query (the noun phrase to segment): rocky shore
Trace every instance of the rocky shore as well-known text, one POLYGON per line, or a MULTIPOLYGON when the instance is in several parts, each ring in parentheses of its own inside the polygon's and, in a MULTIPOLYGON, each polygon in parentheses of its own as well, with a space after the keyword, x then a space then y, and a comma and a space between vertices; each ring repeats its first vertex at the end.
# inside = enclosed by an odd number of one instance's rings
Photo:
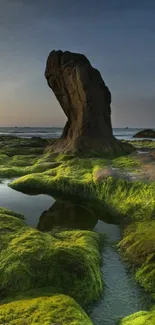
MULTIPOLYGON (((77 199, 88 204, 91 211, 91 204, 96 204, 98 216, 102 220, 106 219, 120 226, 122 237, 119 243, 115 244, 115 249, 119 250, 123 260, 134 270, 136 280, 149 294, 151 298, 155 300, 155 223, 154 219, 155 209, 155 142, 143 141, 126 142, 117 140, 113 134, 111 122, 111 92, 103 80, 99 71, 92 66, 87 58, 83 55, 66 51, 52 51, 49 55, 47 61, 45 75, 48 85, 52 89, 66 116, 67 121, 62 134, 58 140, 44 140, 40 138, 24 139, 7 136, 0 136, 0 179, 10 179, 10 188, 28 194, 45 194, 77 199)), ((104 293, 104 280, 101 273, 101 247, 104 247, 105 236, 98 233, 93 230, 69 229, 65 230, 56 230, 44 232, 27 225, 23 216, 2 207, 0 211, 0 325, 91 325, 92 322, 88 316, 92 302, 97 302, 104 293)), ((155 325, 155 319, 154 306, 150 311, 140 311, 119 321, 119 325, 155 325)))
MULTIPOLYGON (((155 269, 154 262, 154 248, 155 239, 154 222, 155 194, 154 167, 155 152, 151 141, 146 151, 142 152, 144 142, 135 142, 138 147, 137 151, 126 156, 116 158, 82 157, 72 154, 57 154, 46 151, 47 141, 43 143, 41 139, 25 139, 2 137, 0 143, 0 178, 17 178, 9 184, 14 189, 27 193, 44 193, 52 195, 52 193, 60 193, 67 197, 78 197, 87 201, 98 202, 98 207, 120 224, 123 231, 123 239, 118 245, 123 258, 134 268, 137 280, 154 298, 155 292, 154 273, 155 269)), ((43 233, 27 226, 22 216, 10 211, 0 208, 1 251, 0 286, 1 297, 0 316, 0 323, 13 324, 19 314, 18 324, 22 324, 19 319, 26 316, 20 315, 20 307, 22 302, 24 313, 28 314, 31 320, 38 313, 39 325, 43 318, 52 319, 53 323, 64 324, 81 324, 91 324, 91 320, 87 316, 81 307, 87 310, 88 305, 93 301, 99 299, 102 292, 104 279, 101 278, 100 265, 100 248, 104 243, 104 238, 92 231, 76 230, 54 233, 43 233), (48 312, 50 305, 58 309, 58 315, 53 308, 48 312), (46 316, 42 306, 47 307, 46 316), (7 314, 11 314, 9 320, 7 314)), ((149 311, 130 316, 123 320, 121 324, 130 324, 139 318, 143 320, 140 324, 144 324, 148 317, 154 320, 154 311, 149 311)), ((30 320, 27 324, 33 324, 30 320)))

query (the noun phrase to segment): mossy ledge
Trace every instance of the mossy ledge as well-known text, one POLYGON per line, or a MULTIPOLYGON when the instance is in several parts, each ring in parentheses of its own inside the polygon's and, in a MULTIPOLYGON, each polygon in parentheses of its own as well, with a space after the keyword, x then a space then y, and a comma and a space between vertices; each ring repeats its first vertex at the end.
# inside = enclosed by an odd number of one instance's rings
POLYGON ((136 278, 139 283, 155 298, 155 220, 146 221, 138 222, 133 223, 126 228, 124 232, 122 241, 120 242, 119 246, 123 255, 126 260, 131 266, 135 266, 136 270, 136 278))
POLYGON ((1 235, 0 250, 0 259, 1 263, 0 270, 0 295, 2 300, 12 296, 24 295, 27 291, 47 287, 50 289, 51 293, 61 293, 66 294, 72 297, 83 306, 87 306, 91 302, 99 298, 103 289, 103 284, 101 276, 100 265, 101 261, 100 254, 101 236, 93 231, 81 231, 79 230, 50 233, 43 233, 35 229, 26 226, 25 222, 20 218, 10 214, 6 209, 5 214, 0 214, 0 231, 1 235))
POLYGON ((154 307, 149 311, 140 311, 131 315, 126 317, 120 321, 118 325, 154 325, 155 323, 155 307, 154 307))
POLYGON ((65 295, 54 295, 50 297, 45 297, 47 296, 41 297, 33 298, 27 298, 17 301, 5 304, 0 305, 0 325, 44 325, 42 324, 50 325, 54 324, 73 325, 92 325, 91 321, 86 314, 82 309, 75 301, 75 300, 65 295))
POLYGON ((80 170, 77 165, 77 173, 68 172, 67 168, 58 169, 54 171, 50 171, 43 173, 33 174, 22 177, 10 183, 9 186, 14 189, 24 193, 41 194, 60 194, 72 197, 76 196, 86 200, 93 200, 101 204, 103 210, 115 217, 115 223, 124 222, 128 222, 134 220, 141 220, 150 219, 154 216, 155 202, 154 198, 155 188, 155 182, 147 184, 140 182, 131 182, 126 180, 113 177, 112 176, 106 177, 100 181, 96 180, 94 175, 98 168, 97 166, 93 172, 90 169, 80 170), (54 176, 50 175, 54 172, 54 176))

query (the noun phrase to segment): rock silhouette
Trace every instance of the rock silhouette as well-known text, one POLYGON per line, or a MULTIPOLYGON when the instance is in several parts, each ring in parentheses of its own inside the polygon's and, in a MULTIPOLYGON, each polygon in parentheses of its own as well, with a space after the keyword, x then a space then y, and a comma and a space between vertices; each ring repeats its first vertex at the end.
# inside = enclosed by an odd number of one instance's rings
POLYGON ((132 137, 136 138, 155 138, 155 130, 149 129, 146 129, 142 130, 137 133, 132 137))
POLYGON ((72 53, 68 51, 63 52, 61 50, 57 51, 52 51, 48 57, 46 66, 45 75, 48 85, 52 89, 64 112, 67 118, 66 124, 64 128, 62 136, 56 142, 52 147, 55 152, 97 152, 106 152, 116 154, 125 152, 126 153, 133 151, 133 147, 129 144, 118 141, 113 135, 111 121, 111 94, 108 88, 104 82, 99 71, 92 67, 88 59, 83 54, 72 53))

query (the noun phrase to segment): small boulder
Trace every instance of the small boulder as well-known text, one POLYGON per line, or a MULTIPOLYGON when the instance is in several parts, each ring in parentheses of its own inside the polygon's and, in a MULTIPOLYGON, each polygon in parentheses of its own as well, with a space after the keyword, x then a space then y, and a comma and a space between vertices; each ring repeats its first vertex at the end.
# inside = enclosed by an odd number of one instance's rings
POLYGON ((142 130, 137 133, 132 137, 136 138, 155 138, 155 130, 149 129, 146 129, 142 130))

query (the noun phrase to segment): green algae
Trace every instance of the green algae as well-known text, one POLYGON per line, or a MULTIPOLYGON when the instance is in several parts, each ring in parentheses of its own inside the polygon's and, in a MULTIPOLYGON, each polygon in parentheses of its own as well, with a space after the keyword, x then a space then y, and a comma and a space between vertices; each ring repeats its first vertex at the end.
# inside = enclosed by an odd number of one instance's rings
POLYGON ((140 311, 136 313, 126 317, 118 323, 120 324, 118 325, 154 325, 155 323, 155 308, 153 308, 149 311, 140 311))
POLYGON ((133 223, 126 228, 124 232, 123 238, 119 245, 124 257, 128 263, 136 268, 136 278, 140 285, 144 287, 146 291, 149 291, 153 296, 155 293, 155 221, 151 220, 147 221, 133 223))
POLYGON ((155 203, 155 182, 147 184, 140 182, 133 182, 113 177, 105 177, 100 183, 95 179, 93 171, 85 169, 80 170, 77 165, 77 172, 73 172, 73 169, 68 166, 61 166, 51 172, 33 174, 19 178, 11 183, 10 186, 14 189, 26 193, 43 194, 51 194, 56 192, 73 196, 78 196, 84 199, 95 200, 101 203, 106 212, 110 211, 112 216, 116 216, 116 222, 121 220, 124 221, 127 219, 138 220, 150 219, 154 215, 155 203))
MULTIPOLYGON (((96 176, 99 171, 105 172, 107 164, 111 164, 123 171, 126 167, 129 169, 137 168, 141 163, 133 156, 116 158, 112 161, 104 159, 91 158, 82 158, 74 157, 68 160, 61 156, 60 160, 61 164, 55 168, 49 169, 41 173, 35 173, 21 177, 10 184, 12 188, 25 193, 43 194, 49 194, 58 193, 63 195, 67 195, 71 197, 75 196, 89 201, 93 200, 102 206, 103 213, 112 215, 116 223, 127 225, 131 222, 131 235, 136 236, 132 226, 136 222, 147 222, 144 229, 148 228, 150 223, 150 228, 155 209, 155 182, 150 183, 138 182, 133 182, 103 174, 103 176, 99 181, 96 176)), ((143 287, 150 292, 154 294, 154 289, 155 265, 149 254, 147 259, 136 271, 136 278, 143 287)), ((129 250, 123 250, 123 243, 122 245, 122 253, 127 256, 129 250)), ((133 260, 129 262, 136 267, 133 260)), ((147 238, 144 237, 144 241, 147 245, 147 238)), ((142 251, 140 251, 140 254, 137 259, 141 257, 142 251)), ((134 245, 133 247, 133 255, 135 254, 134 245)), ((151 240, 155 243, 155 237, 151 240)), ((131 259, 128 257, 127 262, 131 259)), ((131 247, 133 246, 129 243, 131 247)))
POLYGON ((102 241, 100 235, 91 231, 77 231, 79 230, 48 233, 44 233, 26 226, 24 220, 23 216, 5 208, 0 208, 0 232, 1 236, 0 247, 0 294, 1 298, 0 313, 0 324, 6 324, 10 325, 17 324, 21 325, 60 324, 68 324, 79 325, 83 324, 92 325, 91 320, 77 303, 85 307, 91 302, 99 298, 103 289, 103 284, 100 269, 100 246, 102 241))
POLYGON ((3 215, 0 214, 0 228, 2 232, 0 248, 0 289, 1 297, 5 298, 12 295, 17 295, 33 289, 40 288, 49 287, 52 293, 63 293, 69 295, 74 298, 81 304, 86 305, 92 301, 99 298, 103 289, 103 285, 101 277, 100 266, 101 261, 99 252, 101 240, 100 234, 90 231, 66 231, 53 234, 49 233, 44 233, 26 226, 23 220, 19 218, 5 214, 3 215))
POLYGON ((82 309, 75 301, 75 300, 65 295, 59 294, 61 295, 54 295, 50 297, 39 297, 31 299, 24 299, 6 304, 0 305, 0 325, 40 325, 44 324, 49 325, 53 324, 74 325, 92 325, 91 321, 86 314, 82 309))
MULTIPOLYGON (((0 139, 0 177, 7 177, 9 178, 21 176, 33 173, 37 173, 50 170, 53 168, 57 167, 61 164, 69 163, 70 160, 73 165, 77 164, 77 167, 81 169, 89 169, 91 172, 91 167, 100 166, 105 166, 110 164, 112 166, 118 164, 120 158, 120 167, 121 165, 121 160, 124 167, 128 168, 129 164, 131 166, 131 158, 127 159, 127 158, 123 161, 121 157, 115 162, 115 158, 109 156, 105 157, 96 155, 91 153, 91 155, 88 154, 82 157, 71 154, 70 155, 62 154, 57 155, 53 153, 47 151, 48 145, 55 140, 47 140, 39 138, 25 139, 18 138, 12 137, 6 137, 2 136, 0 139)), ((137 164, 136 160, 133 158, 133 166, 137 164)))
POLYGON ((137 157, 129 156, 125 156, 121 157, 118 157, 120 158, 113 159, 112 163, 112 167, 117 168, 126 169, 135 168, 133 169, 138 168, 141 166, 141 162, 137 159, 135 158, 137 157))
MULTIPOLYGON (((120 245, 122 251, 127 261, 136 267, 136 278, 143 287, 153 294, 155 273, 154 252, 148 251, 145 255, 145 247, 154 247, 155 239, 151 230, 155 207, 155 182, 148 184, 141 182, 133 182, 106 175, 106 167, 116 168, 122 171, 126 170, 134 171, 141 167, 141 162, 133 155, 116 158, 108 157, 78 157, 74 155, 56 155, 52 153, 43 152, 43 148, 38 151, 32 148, 26 152, 24 147, 24 154, 22 150, 19 155, 7 151, 8 157, 3 151, 0 156, 1 161, 0 176, 5 177, 23 176, 10 184, 10 186, 15 189, 25 193, 42 194, 49 194, 58 193, 64 195, 77 196, 83 199, 98 201, 102 206, 105 213, 109 212, 115 219, 116 223, 123 222, 127 224, 131 221, 131 238, 126 238, 126 233, 120 245), (141 261, 142 257, 146 257, 142 263, 137 264, 133 256, 136 251, 137 260, 141 261), (144 234, 149 227, 149 234, 152 239, 152 243, 148 242, 148 237, 144 234), (99 180, 96 175, 101 172, 102 176, 99 180), (138 240, 136 244, 136 237, 138 240)), ((80 235, 76 233, 86 243, 81 246, 77 243, 77 239, 73 230, 71 238, 69 232, 64 232, 56 234, 44 234, 23 225, 21 229, 15 227, 16 234, 11 235, 11 242, 5 249, 5 260, 3 250, 2 254, 3 260, 2 268, 0 268, 0 281, 4 287, 0 289, 3 295, 10 295, 17 289, 16 295, 25 290, 44 288, 47 284, 52 292, 68 294, 84 305, 100 296, 102 289, 102 283, 99 268, 100 261, 98 245, 99 241, 88 235, 88 232, 84 234, 80 231, 80 235), (6 278, 2 273, 4 269, 7 270, 6 278), (24 284, 24 289, 19 284, 22 280, 24 284), (54 278, 54 287, 50 286, 54 278), (97 250, 94 251, 97 242, 97 250), (35 261, 35 255, 39 260, 35 261), (38 269, 36 274, 33 270, 38 269), (60 267, 62 273, 59 275, 60 267), (41 275, 45 273, 45 278, 41 275), (26 264, 22 263, 25 259, 26 264), (88 251, 88 245, 91 251, 88 251), (75 246, 73 250, 73 242, 75 246), (14 282, 10 282, 12 278, 14 282), (93 247, 93 254, 91 254, 93 247)), ((135 323, 135 325, 141 325, 141 323, 135 323)))
POLYGON ((0 177, 6 177, 10 178, 24 175, 33 172, 36 168, 35 164, 44 151, 49 142, 49 140, 47 140, 35 137, 30 139, 25 139, 9 136, 0 136, 0 177), (31 169, 32 166, 32 171, 31 169))
POLYGON ((0 213, 1 217, 5 215, 6 215, 19 218, 22 219, 24 219, 24 216, 22 214, 18 213, 15 212, 6 208, 2 207, 0 207, 0 213))
POLYGON ((127 142, 134 146, 135 148, 140 149, 138 148, 143 148, 154 149, 155 147, 155 141, 149 140, 145 139, 147 140, 136 140, 124 141, 122 142, 127 142))

